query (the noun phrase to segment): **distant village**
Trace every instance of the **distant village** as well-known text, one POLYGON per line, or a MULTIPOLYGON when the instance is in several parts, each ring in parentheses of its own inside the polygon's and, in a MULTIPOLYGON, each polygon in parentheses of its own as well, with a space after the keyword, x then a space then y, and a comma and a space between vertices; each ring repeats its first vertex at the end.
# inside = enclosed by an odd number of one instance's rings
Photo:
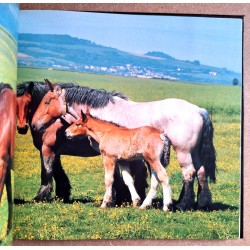
POLYGON ((127 64, 123 66, 113 66, 109 67, 101 66, 85 65, 84 67, 71 64, 69 66, 65 66, 54 64, 49 70, 57 69, 64 70, 73 70, 78 71, 93 72, 97 73, 110 74, 129 77, 142 78, 153 79, 151 78, 157 79, 161 79, 174 80, 172 81, 178 80, 178 78, 167 75, 163 73, 158 73, 148 68, 144 67, 136 66, 132 66, 131 64, 127 64))

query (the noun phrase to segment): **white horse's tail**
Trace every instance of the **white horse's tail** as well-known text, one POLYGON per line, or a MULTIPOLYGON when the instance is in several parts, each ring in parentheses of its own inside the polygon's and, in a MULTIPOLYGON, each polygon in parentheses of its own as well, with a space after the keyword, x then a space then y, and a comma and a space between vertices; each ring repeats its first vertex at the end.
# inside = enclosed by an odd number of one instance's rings
POLYGON ((215 177, 216 171, 216 152, 213 143, 213 133, 214 131, 213 126, 208 113, 205 109, 201 109, 200 114, 202 116, 203 120, 203 128, 201 140, 201 157, 203 165, 205 169, 206 175, 209 177, 212 182, 216 182, 216 175, 215 177))

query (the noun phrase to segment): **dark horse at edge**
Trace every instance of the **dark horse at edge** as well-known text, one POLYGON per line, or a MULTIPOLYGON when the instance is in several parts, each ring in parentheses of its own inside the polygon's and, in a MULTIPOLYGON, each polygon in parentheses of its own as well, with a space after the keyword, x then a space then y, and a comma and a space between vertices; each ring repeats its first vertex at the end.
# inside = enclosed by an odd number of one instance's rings
POLYGON ((10 85, 2 83, 0 83, 0 201, 1 201, 4 185, 6 184, 7 197, 8 201, 8 215, 7 234, 9 233, 12 227, 12 212, 13 208, 12 199, 11 170, 13 166, 12 162, 14 154, 15 136, 16 116, 16 97, 10 85))

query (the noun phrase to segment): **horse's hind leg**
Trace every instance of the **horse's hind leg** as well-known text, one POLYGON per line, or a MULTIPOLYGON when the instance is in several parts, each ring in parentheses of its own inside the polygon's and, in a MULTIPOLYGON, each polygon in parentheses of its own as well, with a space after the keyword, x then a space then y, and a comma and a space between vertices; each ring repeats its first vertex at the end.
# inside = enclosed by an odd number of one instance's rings
MULTIPOLYGON (((11 175, 11 165, 10 165, 9 165, 7 170, 5 184, 6 182, 6 187, 8 203, 8 221, 7 230, 7 234, 9 234, 12 228, 12 224, 13 210, 13 203, 12 192, 11 175)), ((8 161, 11 163, 9 164, 12 164, 12 161, 8 161)))
POLYGON ((118 163, 120 168, 121 168, 123 179, 129 190, 131 195, 131 198, 133 202, 133 206, 136 207, 137 207, 141 200, 136 190, 134 185, 134 181, 131 175, 131 173, 130 168, 127 162, 126 162, 123 161, 118 163))
POLYGON ((194 150, 193 154, 192 152, 192 157, 194 165, 197 171, 198 186, 197 203, 197 208, 200 209, 206 209, 211 206, 212 201, 211 197, 211 193, 209 189, 208 184, 207 178, 204 166, 202 166, 202 164, 199 153, 199 150, 194 150))
POLYGON ((4 187, 5 180, 6 176, 7 166, 6 160, 3 159, 4 157, 5 156, 1 156, 0 159, 0 202, 1 200, 1 199, 4 187))
POLYGON ((176 206, 178 210, 189 210, 194 208, 195 202, 195 196, 193 188, 195 173, 196 175, 196 171, 193 164, 191 155, 190 153, 186 153, 181 151, 182 152, 177 152, 177 158, 180 165, 182 169, 183 185, 179 200, 176 206))
POLYGON ((55 192, 56 190, 56 196, 60 199, 64 199, 62 200, 66 203, 69 202, 69 198, 71 193, 71 187, 70 182, 61 164, 60 155, 56 155, 55 158, 53 165, 53 176, 55 181, 56 187, 55 192))
POLYGON ((212 203, 212 199, 210 189, 209 191, 208 183, 205 171, 204 166, 201 166, 197 172, 198 184, 197 204, 197 208, 200 209, 206 209, 210 207, 212 203))

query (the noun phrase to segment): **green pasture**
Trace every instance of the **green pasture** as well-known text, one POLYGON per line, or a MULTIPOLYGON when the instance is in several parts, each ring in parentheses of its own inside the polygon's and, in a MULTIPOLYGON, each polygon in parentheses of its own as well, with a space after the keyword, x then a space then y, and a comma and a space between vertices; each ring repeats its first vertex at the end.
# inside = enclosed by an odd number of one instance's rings
POLYGON ((14 89, 16 85, 17 73, 17 45, 16 43, 6 30, 0 26, 0 82, 9 83, 14 89))
MULTIPOLYGON (((16 54, 17 48, 17 47, 16 43, 6 30, 0 26, 0 83, 2 82, 10 84, 15 91, 16 86, 17 70, 16 54)), ((3 245, 10 245, 12 241, 12 233, 7 236, 9 237, 6 237, 7 228, 8 212, 8 204, 6 194, 6 189, 4 189, 3 197, 1 202, 0 203, 0 246, 3 245)))
MULTIPOLYGON (((67 204, 57 201, 49 203, 32 203, 40 184, 40 165, 39 152, 34 148, 30 133, 23 135, 17 134, 15 162, 15 189, 14 224, 14 238, 19 239, 39 240, 115 239, 235 239, 239 237, 240 168, 240 133, 241 125, 240 121, 241 91, 239 87, 215 85, 202 85, 158 80, 138 79, 73 72, 23 68, 19 68, 18 75, 18 81, 31 80, 41 81, 45 78, 57 82, 73 82, 95 88, 103 88, 109 90, 115 90, 127 94, 132 100, 141 101, 149 101, 175 97, 184 99, 211 110, 215 133, 214 143, 217 153, 217 162, 218 168, 216 184, 210 184, 213 200, 213 205, 211 211, 163 212, 158 201, 162 199, 162 192, 159 188, 154 205, 151 209, 143 211, 135 209, 128 204, 103 210, 99 208, 104 192, 104 173, 100 156, 89 158, 84 158, 68 156, 62 156, 62 164, 70 180, 72 187, 71 203, 67 204)), ((170 176, 170 181, 174 200, 178 199, 182 185, 181 171, 177 163, 174 151, 172 149, 170 164, 167 169, 170 176)), ((197 190, 197 183, 194 188, 197 190)))

